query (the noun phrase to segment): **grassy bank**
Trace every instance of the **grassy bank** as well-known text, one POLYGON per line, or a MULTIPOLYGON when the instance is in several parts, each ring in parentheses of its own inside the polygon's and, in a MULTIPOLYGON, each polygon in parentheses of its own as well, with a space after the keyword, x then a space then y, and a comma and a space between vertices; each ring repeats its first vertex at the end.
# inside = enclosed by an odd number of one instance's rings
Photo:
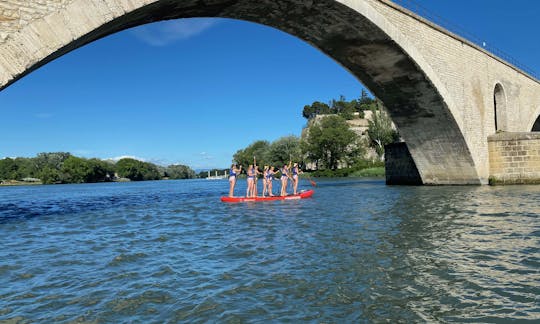
POLYGON ((319 170, 309 173, 308 174, 314 177, 385 177, 385 170, 384 166, 371 166, 364 168, 346 168, 335 170, 319 170))
POLYGON ((360 170, 355 171, 350 174, 349 177, 385 177, 385 168, 383 167, 370 167, 372 168, 368 168, 360 170))

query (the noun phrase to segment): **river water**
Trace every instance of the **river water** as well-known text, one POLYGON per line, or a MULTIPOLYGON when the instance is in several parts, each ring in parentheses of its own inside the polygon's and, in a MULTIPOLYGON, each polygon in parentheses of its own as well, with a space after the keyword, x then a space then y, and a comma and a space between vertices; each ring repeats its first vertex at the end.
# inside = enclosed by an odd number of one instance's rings
MULTIPOLYGON (((386 186, 382 180, 356 179, 319 179, 314 198, 294 201, 224 204, 218 198, 229 190, 227 181, 194 180, 20 187, 0 187, 0 321, 15 322, 161 323, 196 322, 262 323, 273 322, 355 323, 362 322, 505 322, 511 319, 534 322, 540 319, 540 186, 400 187, 386 186)), ((245 192, 245 181, 239 181, 237 193, 245 192)))

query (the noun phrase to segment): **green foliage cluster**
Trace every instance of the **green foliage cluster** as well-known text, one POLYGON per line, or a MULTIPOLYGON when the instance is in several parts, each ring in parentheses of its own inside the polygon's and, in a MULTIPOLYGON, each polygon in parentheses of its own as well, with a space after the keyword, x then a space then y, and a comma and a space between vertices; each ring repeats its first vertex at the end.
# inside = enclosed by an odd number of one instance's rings
POLYGON ((0 160, 0 179, 8 180, 16 180, 25 178, 30 177, 36 177, 37 174, 35 165, 31 160, 23 158, 14 158, 16 159, 8 158, 0 160))
POLYGON ((164 176, 169 178, 170 179, 191 179, 196 177, 196 174, 194 170, 189 167, 185 165, 176 164, 174 165, 170 165, 166 168, 164 172, 164 176))
POLYGON ((316 101, 309 105, 304 106, 302 114, 305 119, 311 119, 318 115, 324 115, 335 114, 339 115, 347 120, 354 119, 354 113, 359 113, 359 118, 364 118, 364 111, 376 108, 375 99, 371 98, 363 88, 360 98, 349 101, 342 95, 338 100, 333 99, 328 103, 324 103, 316 101))
POLYGON ((383 167, 370 167, 372 168, 367 168, 355 171, 348 175, 351 177, 384 177, 385 175, 385 168, 383 167))
POLYGON ((392 128, 392 122, 389 116, 384 110, 380 109, 378 111, 373 109, 372 118, 368 122, 368 135, 370 139, 370 144, 376 151, 378 156, 382 159, 384 158, 384 146, 390 143, 398 141, 400 137, 398 132, 392 128))
POLYGON ((384 166, 384 162, 378 161, 372 161, 363 159, 359 159, 352 165, 350 167, 333 170, 329 169, 322 169, 314 171, 311 174, 315 177, 377 177, 384 176, 385 172, 384 166))
POLYGON ((0 160, 0 179, 5 180, 22 180, 26 178, 33 178, 40 179, 42 183, 48 184, 55 183, 74 183, 93 182, 108 181, 114 174, 114 165, 105 161, 94 159, 85 159, 76 157, 66 152, 54 152, 50 153, 41 153, 33 158, 7 158, 0 160))
POLYGON ((360 98, 350 101, 346 101, 342 95, 339 100, 333 100, 328 104, 318 102, 305 106, 303 112, 303 116, 309 120, 318 115, 337 115, 342 117, 347 120, 353 119, 355 111, 359 113, 359 118, 364 118, 365 111, 371 110, 373 118, 368 121, 368 131, 369 141, 368 145, 374 149, 381 160, 384 160, 384 145, 398 141, 400 137, 398 132, 392 128, 392 122, 389 116, 382 108, 380 102, 368 96, 366 91, 362 90, 360 98))
POLYGON ((248 165, 253 164, 255 157, 257 165, 261 166, 266 165, 277 167, 287 164, 291 161, 295 161, 297 162, 302 160, 302 154, 300 146, 300 140, 297 136, 289 135, 278 139, 271 143, 267 141, 259 140, 254 142, 247 147, 243 149, 238 150, 233 156, 234 163, 244 166, 244 171, 248 165))
POLYGON ((307 134, 301 145, 302 151, 306 156, 308 160, 314 162, 318 169, 330 169, 337 170, 341 162, 347 165, 351 165, 364 155, 364 148, 359 137, 354 131, 350 130, 349 126, 344 118, 338 115, 330 115, 311 125, 307 130, 307 134))
POLYGON ((392 128, 392 122, 377 100, 368 96, 367 92, 363 90, 360 98, 350 101, 341 96, 339 100, 332 100, 328 105, 317 101, 304 107, 303 116, 308 119, 308 125, 301 140, 294 136, 283 137, 271 143, 263 140, 255 141, 247 147, 236 152, 233 157, 233 161, 245 167, 253 162, 255 156, 259 166, 265 165, 280 166, 290 161, 307 162, 314 163, 317 170, 313 176, 379 176, 384 174, 384 145, 399 140, 399 133, 392 128), (362 138, 351 130, 347 120, 354 118, 354 113, 358 112, 358 118, 364 118, 364 113, 367 109, 371 111, 373 116, 369 123, 367 138, 362 138), (373 147, 381 160, 376 162, 364 160, 367 146, 373 147), (323 118, 313 119, 318 115, 327 115, 323 118))
POLYGON ((113 181, 115 173, 122 177, 135 181, 146 180, 157 180, 166 177, 173 179, 195 178, 195 172, 187 166, 181 165, 171 165, 167 167, 160 167, 152 163, 144 162, 129 158, 122 159, 115 163, 111 161, 106 161, 94 158, 88 159, 74 156, 66 152, 54 152, 50 153, 41 153, 32 158, 6 158, 0 160, 0 180, 22 180, 26 178, 33 178, 40 179, 42 183, 46 184, 61 183, 89 183, 113 181))
POLYGON ((41 178, 44 183, 51 183, 59 181, 63 183, 93 183, 97 182, 110 181, 114 175, 115 168, 113 164, 105 161, 93 158, 94 159, 87 159, 73 156, 69 156, 63 163, 60 169, 60 177, 54 181, 45 181, 41 178))
POLYGON ((162 175, 159 171, 156 165, 151 163, 145 162, 130 158, 123 158, 116 163, 116 170, 118 175, 123 178, 127 178, 133 181, 153 180, 157 180, 161 179, 162 175))

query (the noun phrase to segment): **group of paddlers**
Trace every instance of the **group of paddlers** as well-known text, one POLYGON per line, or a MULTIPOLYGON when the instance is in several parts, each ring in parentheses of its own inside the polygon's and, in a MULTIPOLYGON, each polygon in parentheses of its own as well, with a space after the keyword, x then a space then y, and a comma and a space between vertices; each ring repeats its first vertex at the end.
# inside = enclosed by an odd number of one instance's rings
MULTIPOLYGON (((274 196, 272 190, 273 180, 278 180, 275 178, 276 174, 281 173, 279 178, 281 185, 280 196, 287 196, 287 185, 289 180, 292 180, 293 194, 297 195, 298 181, 298 175, 302 173, 297 163, 284 164, 281 168, 277 169, 272 166, 265 165, 262 173, 254 161, 254 164, 250 164, 246 170, 247 178, 247 184, 246 197, 257 197, 258 193, 257 186, 258 176, 262 174, 263 184, 262 197, 269 196, 274 196)), ((230 188, 229 193, 229 197, 234 197, 234 190, 237 178, 237 177, 242 171, 242 166, 238 166, 237 164, 232 164, 230 169, 229 178, 230 188)))

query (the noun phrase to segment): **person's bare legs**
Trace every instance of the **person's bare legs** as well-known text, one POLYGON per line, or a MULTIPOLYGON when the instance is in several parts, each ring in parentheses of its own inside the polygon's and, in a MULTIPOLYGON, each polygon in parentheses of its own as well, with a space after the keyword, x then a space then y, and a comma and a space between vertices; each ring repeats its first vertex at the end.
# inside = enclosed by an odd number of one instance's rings
POLYGON ((233 179, 229 179, 230 187, 229 193, 229 197, 233 197, 234 195, 234 189, 236 180, 234 177, 233 179))
POLYGON ((253 179, 249 179, 248 177, 247 184, 246 197, 250 197, 252 196, 253 186, 253 179))

